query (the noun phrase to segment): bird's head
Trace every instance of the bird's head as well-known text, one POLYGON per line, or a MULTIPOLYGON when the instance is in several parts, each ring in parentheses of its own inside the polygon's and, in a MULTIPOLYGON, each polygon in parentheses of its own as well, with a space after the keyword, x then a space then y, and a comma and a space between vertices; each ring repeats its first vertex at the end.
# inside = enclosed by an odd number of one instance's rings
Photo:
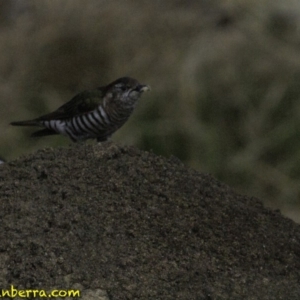
POLYGON ((123 105, 128 106, 134 106, 137 101, 143 93, 143 92, 151 90, 149 89, 151 88, 147 85, 140 84, 137 80, 129 77, 122 77, 113 82, 106 87, 106 93, 109 94, 110 92, 112 100, 113 99, 117 102, 122 102, 123 105))

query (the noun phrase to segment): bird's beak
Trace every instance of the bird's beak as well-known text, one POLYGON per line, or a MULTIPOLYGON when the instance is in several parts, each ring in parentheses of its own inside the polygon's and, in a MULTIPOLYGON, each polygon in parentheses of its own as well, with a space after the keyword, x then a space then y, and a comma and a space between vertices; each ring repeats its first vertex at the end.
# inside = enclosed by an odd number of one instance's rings
POLYGON ((143 92, 150 91, 151 90, 150 86, 146 85, 140 85, 135 89, 139 92, 143 92))

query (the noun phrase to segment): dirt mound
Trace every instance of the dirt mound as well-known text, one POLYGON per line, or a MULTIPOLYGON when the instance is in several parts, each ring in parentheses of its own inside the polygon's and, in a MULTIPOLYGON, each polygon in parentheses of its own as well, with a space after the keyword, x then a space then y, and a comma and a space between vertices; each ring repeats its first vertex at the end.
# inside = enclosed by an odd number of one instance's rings
POLYGON ((77 286, 90 291, 106 290, 109 299, 294 299, 300 299, 300 227, 277 212, 265 209, 257 199, 242 196, 207 174, 202 174, 186 167, 174 157, 167 159, 130 147, 121 147, 111 143, 103 145, 78 145, 63 149, 46 149, 0 166, 1 225, 0 238, 0 286, 7 289, 11 283, 18 288, 50 289, 55 288, 67 289, 77 286))

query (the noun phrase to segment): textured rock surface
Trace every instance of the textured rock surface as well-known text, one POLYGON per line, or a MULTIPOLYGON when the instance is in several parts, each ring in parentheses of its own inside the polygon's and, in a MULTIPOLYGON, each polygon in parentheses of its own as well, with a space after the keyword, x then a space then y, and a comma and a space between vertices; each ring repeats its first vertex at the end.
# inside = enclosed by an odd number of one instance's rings
POLYGON ((5 288, 12 284, 18 287, 50 289, 54 287, 66 289, 78 285, 87 290, 100 290, 111 299, 300 299, 300 226, 276 212, 265 209, 259 200, 238 194, 209 175, 200 173, 186 167, 175 158, 166 159, 131 147, 121 147, 111 143, 103 145, 77 145, 63 149, 46 149, 0 166, 1 227, 0 234, 0 285, 5 288))

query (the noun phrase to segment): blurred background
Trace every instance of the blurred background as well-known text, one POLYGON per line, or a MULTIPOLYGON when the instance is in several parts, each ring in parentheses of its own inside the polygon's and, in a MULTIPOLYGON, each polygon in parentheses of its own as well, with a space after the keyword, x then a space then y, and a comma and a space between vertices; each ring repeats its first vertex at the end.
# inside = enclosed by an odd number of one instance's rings
POLYGON ((68 139, 56 136, 40 139, 27 138, 33 130, 8 126, 9 122, 33 118, 56 109, 81 90, 99 87, 127 74, 152 87, 152 92, 144 95, 131 119, 112 139, 117 142, 131 145, 166 156, 174 155, 180 158, 185 164, 202 172, 207 172, 244 194, 259 197, 268 206, 279 209, 294 220, 300 223, 300 2, 296 0, 154 0, 150 1, 140 0, 6 0, 0 2, 0 104, 0 155, 10 160, 43 147, 54 147, 71 144, 68 139))

